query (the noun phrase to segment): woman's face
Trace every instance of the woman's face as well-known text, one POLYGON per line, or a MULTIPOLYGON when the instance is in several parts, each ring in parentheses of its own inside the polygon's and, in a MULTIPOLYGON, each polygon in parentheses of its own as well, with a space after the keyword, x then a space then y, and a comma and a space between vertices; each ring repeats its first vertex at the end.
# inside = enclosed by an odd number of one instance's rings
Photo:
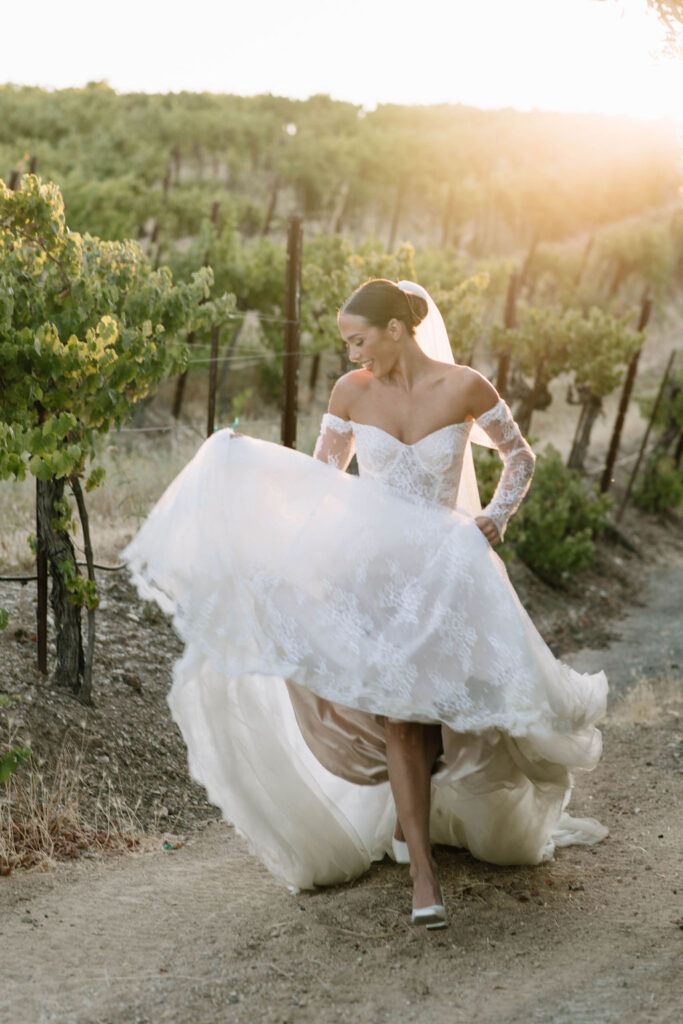
POLYGON ((349 360, 360 365, 377 376, 383 376, 390 371, 398 355, 396 331, 393 327, 398 322, 391 320, 385 329, 370 325, 364 317, 352 314, 341 314, 337 320, 341 336, 347 346, 349 360))

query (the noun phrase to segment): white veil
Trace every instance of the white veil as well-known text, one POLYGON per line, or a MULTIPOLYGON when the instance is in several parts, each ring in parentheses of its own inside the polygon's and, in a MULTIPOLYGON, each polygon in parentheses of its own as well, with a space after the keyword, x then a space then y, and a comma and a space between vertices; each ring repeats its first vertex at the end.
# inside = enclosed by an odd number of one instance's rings
MULTIPOLYGON (((455 365, 454 359, 444 320, 437 306, 427 291, 415 282, 403 280, 397 283, 397 287, 407 293, 421 296, 427 302, 428 312, 424 320, 417 326, 415 336, 420 347, 428 357, 437 361, 455 365)), ((496 447, 477 423, 473 422, 463 459, 463 463, 456 504, 457 507, 474 517, 482 513, 471 447, 473 442, 489 447, 496 447)))

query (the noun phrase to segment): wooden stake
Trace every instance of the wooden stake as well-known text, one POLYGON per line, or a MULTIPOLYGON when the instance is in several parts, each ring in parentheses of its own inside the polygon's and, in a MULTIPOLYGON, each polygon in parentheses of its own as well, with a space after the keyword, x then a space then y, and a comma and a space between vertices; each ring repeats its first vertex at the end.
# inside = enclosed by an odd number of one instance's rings
MULTIPOLYGON (((178 419, 180 415, 182 407, 184 392, 189 370, 186 370, 177 377, 172 410, 172 415, 174 419, 178 419)), ((196 332, 192 331, 187 334, 186 342, 190 347, 194 342, 196 332)))
POLYGON ((676 350, 672 350, 653 407, 645 434, 642 441, 638 456, 630 477, 627 489, 617 514, 616 521, 620 521, 631 494, 632 488, 640 466, 645 449, 664 391, 670 371, 676 355, 676 350))
POLYGON ((211 333, 211 359, 209 369, 209 387, 208 404, 207 427, 207 438, 213 434, 215 425, 216 391, 217 385, 217 365, 220 329, 218 325, 213 325, 211 333))
POLYGON ((268 207, 261 233, 262 237, 266 237, 269 232, 276 208, 280 183, 278 178, 276 177, 273 183, 268 207))
MULTIPOLYGON (((614 466, 618 452, 626 413, 631 397, 642 347, 642 344, 631 358, 626 375, 604 469, 600 484, 600 493, 606 493, 611 485, 614 466)), ((638 329, 638 333, 644 330, 648 323, 652 307, 652 297, 647 286, 642 299, 638 329)))
POLYGON ((282 445, 295 449, 296 439, 300 326, 300 305, 302 262, 303 222, 301 216, 296 215, 289 217, 285 311, 283 386, 283 408, 281 433, 282 445))

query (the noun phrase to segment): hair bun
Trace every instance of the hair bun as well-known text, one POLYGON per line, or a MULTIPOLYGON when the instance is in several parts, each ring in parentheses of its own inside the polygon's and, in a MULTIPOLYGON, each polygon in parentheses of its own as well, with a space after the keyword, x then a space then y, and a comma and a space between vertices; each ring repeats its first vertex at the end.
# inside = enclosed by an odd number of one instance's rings
POLYGON ((425 319, 428 312, 428 303, 422 296, 402 289, 396 282, 383 278, 373 278, 365 282, 355 290, 339 311, 339 315, 349 314, 361 316, 374 326, 384 329, 392 318, 401 320, 414 338, 415 328, 425 319))
POLYGON ((428 312, 428 305, 425 299, 421 296, 401 289, 406 300, 410 312, 413 327, 417 327, 425 318, 428 312))

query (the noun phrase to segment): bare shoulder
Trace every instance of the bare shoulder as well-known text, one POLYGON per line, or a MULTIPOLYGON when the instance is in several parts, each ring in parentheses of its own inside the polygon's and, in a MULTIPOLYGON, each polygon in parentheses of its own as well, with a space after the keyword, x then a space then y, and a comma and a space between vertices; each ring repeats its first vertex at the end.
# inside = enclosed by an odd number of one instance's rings
POLYGON ((344 419, 350 419, 353 405, 360 395, 364 394, 370 383, 371 374, 366 370, 359 369, 350 371, 339 378, 335 383, 330 396, 328 408, 330 413, 344 419))
POLYGON ((476 419, 498 402, 500 397, 496 389, 484 375, 471 367, 456 365, 450 377, 450 383, 455 396, 456 392, 459 400, 467 409, 467 415, 476 419))

